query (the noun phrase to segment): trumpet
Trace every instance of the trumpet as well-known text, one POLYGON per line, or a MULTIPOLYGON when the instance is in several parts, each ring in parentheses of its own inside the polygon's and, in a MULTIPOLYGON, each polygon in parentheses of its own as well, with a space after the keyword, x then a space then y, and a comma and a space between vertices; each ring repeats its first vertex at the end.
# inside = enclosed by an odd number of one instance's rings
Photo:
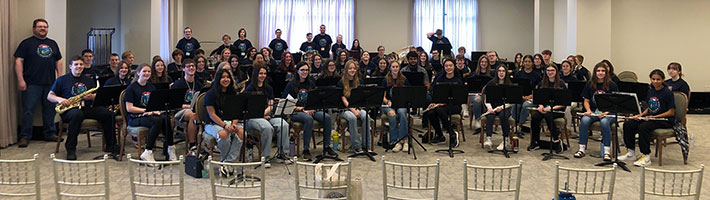
POLYGON ((55 110, 58 114, 61 114, 65 112, 70 109, 77 107, 81 110, 82 104, 81 106, 82 99, 83 97, 96 91, 99 87, 98 83, 96 87, 92 88, 82 93, 69 98, 66 100, 70 102, 69 105, 65 106, 64 105, 60 103, 56 105, 55 110))

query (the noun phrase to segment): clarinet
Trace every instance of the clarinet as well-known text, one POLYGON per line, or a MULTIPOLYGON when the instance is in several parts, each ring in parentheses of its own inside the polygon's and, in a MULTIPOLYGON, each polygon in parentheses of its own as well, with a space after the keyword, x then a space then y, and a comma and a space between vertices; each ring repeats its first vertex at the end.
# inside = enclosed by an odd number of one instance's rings
MULTIPOLYGON (((670 119, 666 118, 656 118, 642 117, 637 118, 640 120, 663 121, 667 121, 670 119)), ((624 116, 610 115, 606 115, 604 116, 615 117, 618 119, 633 119, 633 117, 624 116)), ((584 116, 586 116, 582 113, 577 113, 577 115, 584 116)), ((588 115, 591 116, 600 116, 597 114, 591 114, 593 115, 588 115)))

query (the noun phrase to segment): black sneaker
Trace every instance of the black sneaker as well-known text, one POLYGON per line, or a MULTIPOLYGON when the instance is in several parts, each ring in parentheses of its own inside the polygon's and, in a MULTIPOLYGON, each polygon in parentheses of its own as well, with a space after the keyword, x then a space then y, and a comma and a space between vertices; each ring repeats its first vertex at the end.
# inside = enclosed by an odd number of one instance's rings
POLYGON ((26 148, 28 145, 29 144, 29 140, 24 138, 21 138, 18 143, 19 148, 26 148))
POLYGON ((555 151, 555 153, 559 154, 563 151, 562 142, 560 141, 556 142, 553 142, 553 147, 555 151))
POLYGON ((539 144, 537 142, 533 141, 532 141, 530 145, 527 147, 527 151, 531 151, 534 150, 539 149, 539 144))
POLYGON ((434 143, 439 143, 447 141, 446 140, 446 138, 442 135, 437 135, 439 136, 434 136, 436 137, 432 138, 431 143, 436 144, 434 143))
POLYGON ((451 148, 455 148, 459 147, 460 143, 459 138, 459 133, 455 131, 454 130, 454 134, 451 134, 450 137, 450 145, 453 147, 451 148))
POLYGON ((325 147, 324 149, 325 153, 327 156, 338 157, 338 154, 334 151, 333 151, 331 147, 325 147))
POLYGON ((77 160, 77 158, 75 150, 67 150, 67 153, 66 160, 77 160))
POLYGON ((312 158, 310 151, 308 149, 304 149, 306 150, 303 150, 302 155, 303 159, 307 161, 310 161, 312 158))
POLYGON ((46 137, 45 136, 43 140, 45 141, 52 142, 57 142, 59 139, 59 142, 62 142, 63 140, 63 138, 59 138, 58 136, 54 135, 46 137))
POLYGON ((355 152, 353 153, 357 154, 361 154, 366 153, 361 149, 357 149, 353 151, 355 152))

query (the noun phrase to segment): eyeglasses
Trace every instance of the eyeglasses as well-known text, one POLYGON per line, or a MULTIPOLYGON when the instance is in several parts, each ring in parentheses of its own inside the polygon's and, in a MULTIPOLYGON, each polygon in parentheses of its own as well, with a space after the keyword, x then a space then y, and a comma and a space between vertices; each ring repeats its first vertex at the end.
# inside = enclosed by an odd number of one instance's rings
POLYGON ((552 69, 548 69, 545 71, 550 72, 554 72, 557 70, 552 69))
POLYGON ((299 71, 301 71, 306 72, 310 70, 308 69, 299 69, 299 71))

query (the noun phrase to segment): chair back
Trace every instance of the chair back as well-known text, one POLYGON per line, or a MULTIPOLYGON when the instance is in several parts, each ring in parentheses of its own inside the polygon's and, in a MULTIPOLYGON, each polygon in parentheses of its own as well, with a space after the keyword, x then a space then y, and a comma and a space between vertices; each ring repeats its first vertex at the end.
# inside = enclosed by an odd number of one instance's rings
POLYGON ((614 188, 617 164, 614 164, 612 168, 598 169, 583 169, 563 167, 559 166, 559 162, 555 162, 555 171, 553 187, 554 189, 554 199, 559 200, 559 192, 564 192, 581 195, 607 195, 607 199, 612 200, 614 188), (562 187, 559 183, 564 180, 562 187))
POLYGON ((641 171, 640 188, 640 199, 644 200, 646 195, 652 195, 672 197, 695 197, 692 199, 700 199, 704 169, 704 165, 700 165, 700 169, 690 170, 665 170, 642 167, 641 171), (649 181, 645 180, 648 178, 652 179, 649 181), (646 189, 650 187, 652 189, 646 189))
POLYGON ((208 157, 209 162, 206 169, 211 172, 210 177, 212 199, 217 199, 265 199, 265 184, 266 180, 265 171, 265 160, 263 157, 260 162, 240 163, 228 163, 216 161, 213 161, 211 156, 208 157), (239 180, 236 175, 227 177, 220 174, 219 169, 227 168, 233 171, 243 171, 242 177, 252 177, 239 180), (236 196, 228 195, 239 192, 240 190, 242 195, 236 196), (254 192, 257 188, 260 192, 254 192), (218 187, 221 192, 218 194, 218 187), (251 195, 255 193, 259 195, 251 195))
POLYGON ((204 99, 206 93, 200 93, 197 97, 195 103, 194 107, 193 107, 196 114, 196 122, 200 124, 208 117, 206 109, 204 105, 205 104, 204 99))
POLYGON ((122 116, 122 123, 121 128, 125 128, 128 126, 127 123, 127 112, 126 103, 124 100, 125 90, 124 90, 120 93, 119 100, 120 115, 122 116))
POLYGON ((467 160, 463 160, 463 172, 464 174, 463 179, 464 199, 469 199, 468 195, 469 191, 482 192, 514 192, 514 199, 519 199, 522 167, 522 160, 519 160, 517 165, 496 167, 484 166, 468 165, 467 160), (472 180, 472 187, 470 187, 471 183, 468 182, 472 180))
POLYGON ((184 199, 184 158, 182 154, 177 161, 155 161, 155 162, 133 159, 130 153, 128 155, 130 162, 128 163, 131 194, 133 199, 137 199, 137 197, 148 198, 173 198, 184 199), (145 193, 137 191, 137 186, 148 191, 148 190, 157 191, 174 191, 172 192, 164 192, 159 194, 153 193, 145 193), (177 189, 178 193, 174 193, 175 189, 177 189))
POLYGON ((635 72, 629 71, 623 71, 617 75, 620 81, 629 82, 638 82, 638 77, 635 72))
POLYGON ((686 94, 678 91, 674 92, 673 93, 675 105, 675 119, 677 120, 681 120, 681 123, 682 122, 684 126, 686 121, 686 116, 688 109, 688 98, 686 94))
POLYGON ((332 199, 348 199, 348 195, 350 191, 351 173, 351 161, 350 157, 346 162, 341 162, 333 164, 322 164, 324 163, 315 164, 308 162, 300 162, 295 156, 294 160, 296 160, 295 169, 296 199, 321 199, 325 198, 332 199), (333 195, 334 191, 340 193, 340 195, 333 195), (317 192, 317 196, 311 196, 316 192, 317 192))
POLYGON ((110 190, 109 181, 108 155, 104 155, 102 160, 70 161, 71 160, 56 159, 55 154, 51 154, 52 165, 55 183, 55 187, 57 199, 61 199, 64 197, 76 198, 97 197, 102 197, 105 199, 109 199, 110 190), (73 193, 72 190, 87 191, 93 191, 102 185, 104 192, 98 193, 73 193))
POLYGON ((396 196, 391 194, 390 188, 395 192, 405 191, 411 194, 427 192, 433 192, 433 197, 427 199, 438 199, 440 164, 438 158, 435 164, 408 164, 391 162, 385 160, 385 156, 382 156, 383 170, 383 191, 384 199, 411 199, 415 197, 408 197, 396 196))
POLYGON ((0 159, 0 187, 5 188, 6 187, 16 189, 15 192, 30 191, 29 186, 34 186, 34 192, 20 193, 9 193, 12 190, 0 189, 0 197, 5 197, 10 198, 35 196, 37 200, 41 199, 40 186, 40 178, 39 165, 37 162, 38 154, 34 154, 33 158, 29 159, 15 160, 4 160, 0 159))

